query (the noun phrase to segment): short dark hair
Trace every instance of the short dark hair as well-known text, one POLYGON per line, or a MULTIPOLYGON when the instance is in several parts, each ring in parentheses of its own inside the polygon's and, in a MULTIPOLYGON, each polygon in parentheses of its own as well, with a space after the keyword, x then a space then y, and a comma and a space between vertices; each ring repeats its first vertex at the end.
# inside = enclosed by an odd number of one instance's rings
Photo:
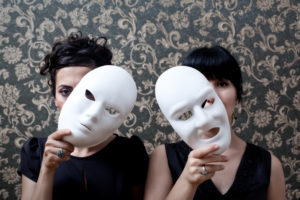
POLYGON ((107 37, 83 37, 81 32, 70 34, 65 40, 57 41, 53 44, 52 51, 44 57, 40 72, 41 75, 50 75, 50 80, 49 78, 48 85, 50 86, 52 94, 55 96, 56 74, 59 69, 70 66, 84 66, 94 68, 105 65, 110 65, 112 58, 112 54, 110 50, 107 46, 107 37))
POLYGON ((236 88, 237 96, 238 101, 241 101, 242 97, 242 74, 239 65, 234 57, 224 48, 220 46, 215 46, 210 48, 206 47, 198 48, 189 53, 183 61, 183 65, 192 67, 196 69, 202 73, 209 80, 216 80, 214 79, 221 80, 226 79, 231 81, 236 88))

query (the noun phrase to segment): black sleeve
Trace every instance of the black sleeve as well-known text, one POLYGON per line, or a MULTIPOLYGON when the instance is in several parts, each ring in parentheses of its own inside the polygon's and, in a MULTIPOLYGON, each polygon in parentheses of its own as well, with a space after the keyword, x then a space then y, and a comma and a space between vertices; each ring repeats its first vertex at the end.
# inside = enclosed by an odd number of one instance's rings
POLYGON ((138 185, 145 184, 146 178, 147 177, 148 165, 149 157, 147 153, 143 143, 140 138, 136 136, 132 136, 130 139, 130 143, 131 143, 130 147, 131 151, 131 162, 130 167, 132 171, 133 176, 132 179, 132 184, 134 185, 138 185))
POLYGON ((33 137, 33 138, 28 139, 24 144, 21 150, 21 162, 19 166, 18 165, 17 173, 20 175, 24 175, 30 179, 36 182, 38 178, 44 149, 44 145, 46 141, 46 138, 37 138, 33 137))

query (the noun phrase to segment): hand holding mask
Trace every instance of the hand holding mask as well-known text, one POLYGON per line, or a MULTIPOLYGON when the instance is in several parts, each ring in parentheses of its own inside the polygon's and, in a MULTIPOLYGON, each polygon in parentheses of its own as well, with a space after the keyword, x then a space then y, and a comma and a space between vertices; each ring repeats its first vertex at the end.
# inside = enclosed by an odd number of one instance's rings
POLYGON ((231 140, 231 132, 228 118, 226 110, 221 100, 218 96, 209 82, 202 73, 190 67, 184 66, 177 66, 169 69, 162 74, 157 80, 155 88, 155 93, 158 104, 161 110, 174 129, 183 140, 193 149, 213 144, 217 144, 220 148, 214 153, 221 154, 229 147, 231 140))
POLYGON ((137 94, 137 90, 136 85, 131 75, 123 69, 119 67, 111 65, 105 65, 92 70, 85 75, 74 89, 64 104, 59 117, 58 124, 58 129, 71 129, 72 135, 62 138, 66 141, 78 147, 87 147, 94 146, 108 139, 119 127, 124 121, 135 105, 137 94))

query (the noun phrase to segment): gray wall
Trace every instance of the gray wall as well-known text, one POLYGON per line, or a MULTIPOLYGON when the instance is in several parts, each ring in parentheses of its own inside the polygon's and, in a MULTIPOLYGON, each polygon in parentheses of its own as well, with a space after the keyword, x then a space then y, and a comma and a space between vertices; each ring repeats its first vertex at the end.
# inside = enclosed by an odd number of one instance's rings
POLYGON ((21 178, 15 173, 20 159, 19 152, 23 143, 31 136, 46 136, 56 129, 58 113, 45 79, 38 74, 40 61, 49 50, 54 40, 63 37, 76 30, 80 30, 85 34, 108 36, 114 56, 113 63, 126 69, 133 75, 138 87, 138 99, 132 114, 119 130, 125 136, 138 135, 144 142, 148 152, 161 143, 174 142, 179 139, 158 108, 154 96, 154 86, 158 76, 168 68, 180 64, 183 58, 194 48, 204 46, 221 45, 228 49, 237 59, 243 71, 245 93, 243 104, 236 109, 237 120, 233 126, 238 135, 247 141, 257 144, 273 152, 282 162, 286 179, 287 199, 300 199, 299 147, 300 139, 300 90, 299 86, 300 76, 300 8, 297 0, 251 0, 247 1, 229 0, 177 0, 114 0, 110 1, 100 0, 0 0, 0 172, 0 199, 17 199, 21 192, 21 178))

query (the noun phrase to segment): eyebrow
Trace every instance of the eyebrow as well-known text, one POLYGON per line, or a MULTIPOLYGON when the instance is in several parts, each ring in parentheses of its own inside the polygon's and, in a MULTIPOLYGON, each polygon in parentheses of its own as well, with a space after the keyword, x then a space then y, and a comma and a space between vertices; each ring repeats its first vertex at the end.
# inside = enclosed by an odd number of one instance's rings
POLYGON ((73 87, 69 85, 61 84, 60 86, 59 84, 57 88, 59 89, 60 88, 73 88, 73 87))

